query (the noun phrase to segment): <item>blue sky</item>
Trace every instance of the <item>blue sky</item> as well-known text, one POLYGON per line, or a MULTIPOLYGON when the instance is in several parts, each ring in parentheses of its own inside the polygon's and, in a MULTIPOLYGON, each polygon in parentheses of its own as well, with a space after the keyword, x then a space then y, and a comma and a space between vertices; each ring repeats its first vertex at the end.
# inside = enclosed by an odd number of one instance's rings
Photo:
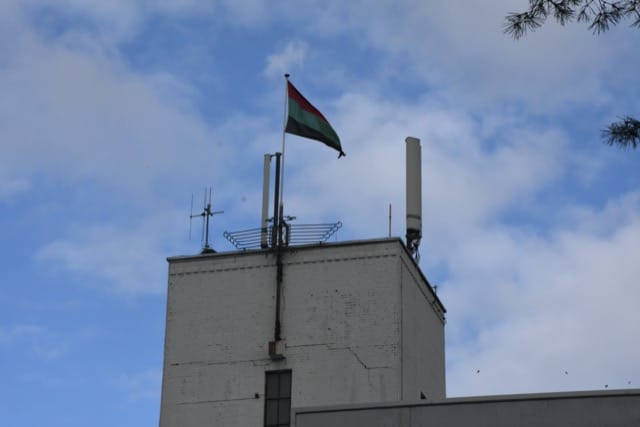
POLYGON ((347 157, 337 160, 334 151, 316 142, 288 136, 285 199, 287 213, 306 223, 342 220, 339 240, 383 237, 387 235, 387 207, 394 205, 393 235, 404 235, 404 137, 411 135, 423 139, 423 235, 421 265, 447 308, 447 388, 449 396, 634 387, 640 385, 639 290, 640 203, 638 154, 602 145, 599 131, 618 116, 638 113, 638 31, 623 25, 596 38, 582 25, 548 25, 517 42, 500 32, 506 13, 526 8, 525 0, 453 1, 404 1, 119 0, 4 0, 0 5, 0 226, 2 241, 0 300, 0 421, 9 426, 155 426, 158 422, 163 344, 167 256, 196 253, 201 245, 196 231, 189 241, 189 208, 192 192, 198 201, 204 187, 213 186, 214 208, 226 211, 213 219, 213 247, 232 251, 221 232, 259 226, 262 155, 280 149, 285 71, 297 87, 327 116, 341 137, 347 157))

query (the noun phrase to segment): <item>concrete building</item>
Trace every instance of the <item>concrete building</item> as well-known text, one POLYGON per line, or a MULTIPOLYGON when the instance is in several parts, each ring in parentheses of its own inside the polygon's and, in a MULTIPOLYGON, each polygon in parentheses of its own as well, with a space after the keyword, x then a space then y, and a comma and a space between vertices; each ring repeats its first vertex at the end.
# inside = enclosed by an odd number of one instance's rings
POLYGON ((276 305, 276 253, 270 249, 169 258, 169 280, 160 426, 261 426, 273 414, 266 408, 281 405, 280 418, 274 425, 288 425, 290 408, 324 405, 409 401, 425 398, 442 400, 445 396, 444 319, 445 310, 401 240, 389 239, 290 247, 284 249, 282 255, 283 276, 280 312, 281 320, 281 340, 277 342, 278 352, 269 351, 269 343, 273 342, 276 305), (284 396, 269 396, 269 373, 274 373, 274 382, 286 382, 284 396), (277 379, 278 373, 285 373, 285 377, 277 379))
POLYGON ((307 427, 400 426, 627 426, 640 425, 640 390, 636 390, 479 397, 447 399, 445 391, 444 340, 445 309, 401 240, 394 238, 285 248, 282 258, 283 270, 281 316, 281 338, 275 352, 273 347, 276 300, 276 251, 268 249, 169 258, 169 280, 160 427, 221 426, 288 426, 307 427))
MULTIPOLYGON (((396 238, 326 244, 290 245, 292 229, 278 210, 278 179, 276 185, 272 227, 238 232, 236 240, 251 239, 262 249, 216 253, 206 244, 202 255, 170 257, 160 427, 224 426, 229 427, 290 426, 305 427, 548 426, 640 426, 640 390, 477 397, 446 399, 444 330, 445 309, 415 261, 421 237, 420 142, 415 138, 407 138, 407 244, 396 238)), ((262 225, 267 223, 270 154, 265 156, 265 178, 262 225)), ((201 215, 206 218, 212 214, 210 201, 201 215)), ((276 178, 279 174, 280 153, 276 153, 276 178)), ((299 229, 303 238, 315 227, 299 229)))

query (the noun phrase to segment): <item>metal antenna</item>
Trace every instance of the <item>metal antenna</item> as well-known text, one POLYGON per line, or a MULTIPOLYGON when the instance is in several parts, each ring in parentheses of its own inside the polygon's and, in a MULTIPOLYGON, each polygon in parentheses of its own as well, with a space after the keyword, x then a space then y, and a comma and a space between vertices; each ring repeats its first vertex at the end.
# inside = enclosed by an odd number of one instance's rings
POLYGON ((203 216, 206 212, 207 202, 207 188, 205 187, 203 195, 203 214, 202 212, 203 219, 206 218, 206 219, 207 220, 203 222, 203 226, 201 229, 201 242, 204 246, 203 251, 205 247, 206 248, 207 244, 205 244, 205 228, 204 223, 206 222, 206 226, 208 229, 208 216, 203 216))
POLYGON ((193 212, 193 205, 194 195, 192 192, 191 199, 190 215, 189 230, 189 240, 191 240, 192 222, 192 218, 194 217, 193 212))
MULTIPOLYGON (((212 211, 212 206, 211 202, 212 198, 212 190, 210 186, 207 199, 207 190, 205 187, 204 196, 204 202, 203 211, 199 214, 194 215, 192 210, 190 216, 190 220, 196 217, 203 217, 202 240, 204 244, 201 253, 215 253, 215 251, 209 244, 209 227, 210 223, 209 219, 214 215, 224 213, 224 211, 212 211)), ((192 196, 192 205, 193 203, 193 194, 192 196)))
POLYGON ((405 138, 406 146, 406 245, 409 252, 414 258, 417 263, 419 260, 419 254, 418 250, 422 236, 422 208, 421 165, 421 147, 419 139, 412 137, 405 138))

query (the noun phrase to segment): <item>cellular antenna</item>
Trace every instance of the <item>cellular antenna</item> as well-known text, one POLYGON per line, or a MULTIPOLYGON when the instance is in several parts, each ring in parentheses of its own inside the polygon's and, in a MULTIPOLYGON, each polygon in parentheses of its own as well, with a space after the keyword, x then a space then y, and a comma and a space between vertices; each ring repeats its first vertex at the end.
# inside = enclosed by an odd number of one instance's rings
POLYGON ((406 146, 406 235, 407 247, 412 256, 418 261, 419 259, 419 254, 418 250, 422 236, 422 200, 421 177, 421 147, 419 138, 410 137, 405 138, 406 146))
POLYGON ((193 214, 193 194, 192 197, 190 219, 190 235, 191 233, 191 220, 196 217, 202 217, 203 221, 202 236, 203 248, 201 252, 202 254, 209 253, 213 253, 217 252, 209 245, 209 229, 210 223, 209 219, 214 215, 224 213, 224 211, 212 211, 212 190, 210 186, 207 193, 206 187, 204 193, 204 202, 203 211, 199 214, 193 214))

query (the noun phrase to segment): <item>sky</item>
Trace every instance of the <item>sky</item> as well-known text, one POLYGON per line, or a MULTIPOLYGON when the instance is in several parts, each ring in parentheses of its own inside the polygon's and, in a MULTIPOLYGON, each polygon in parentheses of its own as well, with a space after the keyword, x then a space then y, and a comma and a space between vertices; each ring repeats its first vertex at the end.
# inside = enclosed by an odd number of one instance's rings
POLYGON ((167 256, 199 253, 201 222, 189 222, 192 194, 199 211, 204 188, 212 187, 214 209, 225 212, 212 218, 212 246, 219 251, 234 251, 222 232, 259 227, 263 155, 281 150, 284 103, 284 73, 329 120, 341 138, 346 158, 321 143, 287 135, 284 197, 286 212, 301 223, 342 222, 336 241, 387 237, 389 204, 393 206, 392 235, 404 237, 404 139, 409 135, 422 139, 423 225, 420 265, 447 309, 446 348, 447 396, 632 388, 640 386, 639 291, 640 262, 634 261, 640 242, 639 152, 606 146, 599 132, 619 116, 638 114, 639 31, 625 23, 597 37, 580 23, 563 27, 551 22, 517 42, 501 32, 506 13, 526 9, 526 0, 376 0, 282 0, 1 0, 0 5, 0 309, 0 423, 9 426, 157 426, 159 416, 167 279, 167 256))

